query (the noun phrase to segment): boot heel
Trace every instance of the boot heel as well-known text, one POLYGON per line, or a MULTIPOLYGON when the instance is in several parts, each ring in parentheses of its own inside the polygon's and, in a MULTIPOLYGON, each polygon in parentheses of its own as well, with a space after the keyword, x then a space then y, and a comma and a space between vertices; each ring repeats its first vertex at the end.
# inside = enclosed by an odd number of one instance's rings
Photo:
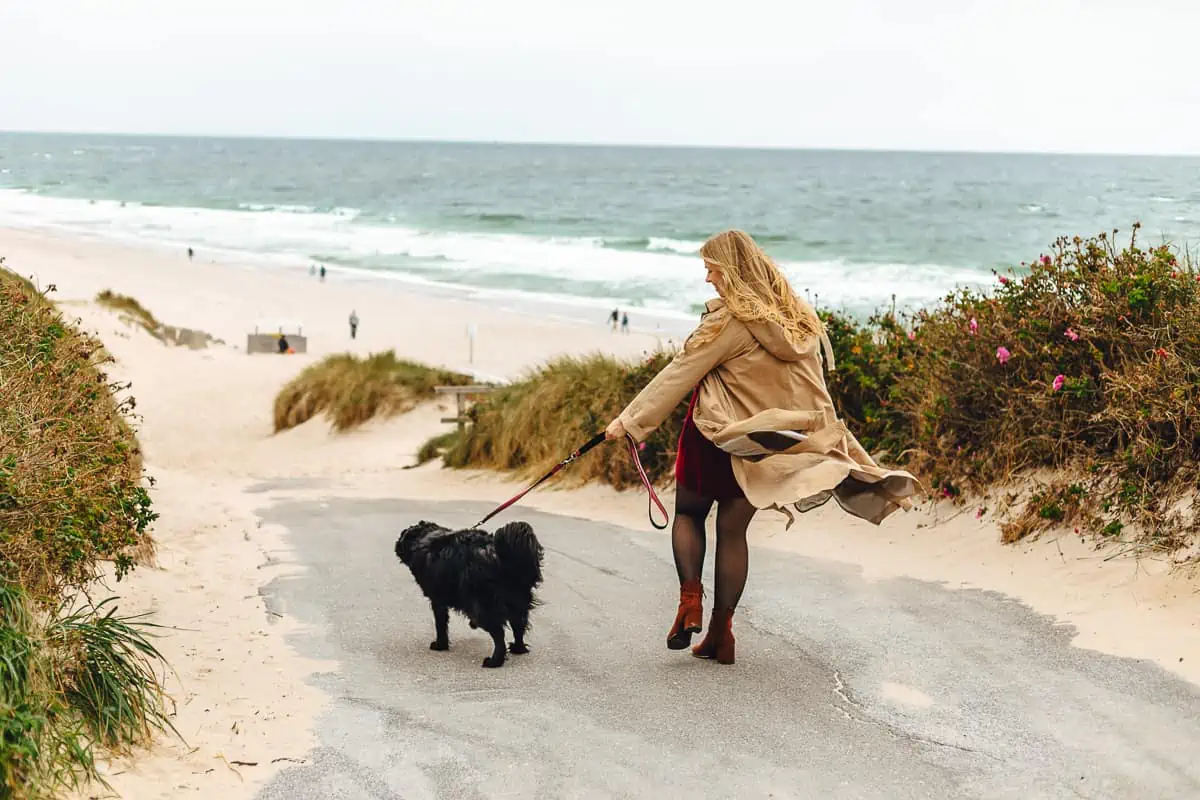
POLYGON ((692 649, 693 656, 703 659, 714 660, 721 664, 735 664, 735 641, 732 631, 732 610, 720 610, 714 609, 711 617, 707 635, 701 643, 692 649))
POLYGON ((667 647, 672 650, 683 650, 690 646, 692 635, 701 631, 703 614, 702 603, 702 588, 699 581, 687 581, 681 587, 679 608, 673 625, 668 634, 667 647))

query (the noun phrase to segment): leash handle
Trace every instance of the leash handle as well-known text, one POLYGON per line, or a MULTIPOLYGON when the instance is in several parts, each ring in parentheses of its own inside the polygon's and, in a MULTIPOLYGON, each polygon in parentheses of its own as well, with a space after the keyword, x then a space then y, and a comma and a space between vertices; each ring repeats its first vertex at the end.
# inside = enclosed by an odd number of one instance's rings
POLYGON ((655 491, 652 484, 647 475, 641 462, 636 442, 631 434, 626 433, 627 446, 631 457, 643 484, 648 493, 647 513, 650 522, 653 527, 659 530, 665 529, 670 524, 670 517, 669 513, 655 491), (664 521, 661 525, 655 521, 653 509, 656 505, 663 517, 664 521))

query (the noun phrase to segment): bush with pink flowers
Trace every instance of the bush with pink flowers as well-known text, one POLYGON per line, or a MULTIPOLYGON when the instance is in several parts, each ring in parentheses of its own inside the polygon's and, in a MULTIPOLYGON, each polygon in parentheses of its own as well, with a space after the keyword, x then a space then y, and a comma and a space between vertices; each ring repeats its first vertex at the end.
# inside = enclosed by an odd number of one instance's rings
POLYGON ((1060 240, 1020 275, 1000 280, 994 292, 959 291, 913 318, 913 367, 904 371, 889 389, 889 400, 901 420, 893 420, 887 439, 904 444, 904 464, 926 478, 938 493, 956 497, 979 493, 1038 467, 1054 469, 1062 480, 1034 493, 1003 529, 1006 541, 1070 520, 1087 530, 1113 537, 1132 523, 1141 542, 1173 549, 1195 531, 1190 496, 1200 474, 1200 277, 1190 262, 1169 246, 1139 247, 1136 226, 1128 247, 1118 247, 1112 235, 1060 240))

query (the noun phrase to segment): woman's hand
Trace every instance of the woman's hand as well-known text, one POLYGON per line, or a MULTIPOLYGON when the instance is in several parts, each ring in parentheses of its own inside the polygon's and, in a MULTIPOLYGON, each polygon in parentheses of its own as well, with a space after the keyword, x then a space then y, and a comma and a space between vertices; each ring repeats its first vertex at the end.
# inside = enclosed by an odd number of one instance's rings
POLYGON ((612 440, 626 437, 626 430, 619 417, 613 421, 606 427, 605 434, 607 440, 612 440))

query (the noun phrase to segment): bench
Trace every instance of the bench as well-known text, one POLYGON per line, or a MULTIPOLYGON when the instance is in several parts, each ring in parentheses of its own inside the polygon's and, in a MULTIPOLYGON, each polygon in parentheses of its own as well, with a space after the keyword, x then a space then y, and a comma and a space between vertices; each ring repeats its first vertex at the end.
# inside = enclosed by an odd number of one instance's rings
POLYGON ((475 384, 462 386, 434 386, 434 392, 439 395, 454 395, 456 402, 456 416, 440 419, 444 423, 456 423, 460 434, 464 430, 467 419, 466 410, 466 404, 467 398, 473 395, 485 394, 495 391, 496 387, 492 385, 482 384, 475 384))

